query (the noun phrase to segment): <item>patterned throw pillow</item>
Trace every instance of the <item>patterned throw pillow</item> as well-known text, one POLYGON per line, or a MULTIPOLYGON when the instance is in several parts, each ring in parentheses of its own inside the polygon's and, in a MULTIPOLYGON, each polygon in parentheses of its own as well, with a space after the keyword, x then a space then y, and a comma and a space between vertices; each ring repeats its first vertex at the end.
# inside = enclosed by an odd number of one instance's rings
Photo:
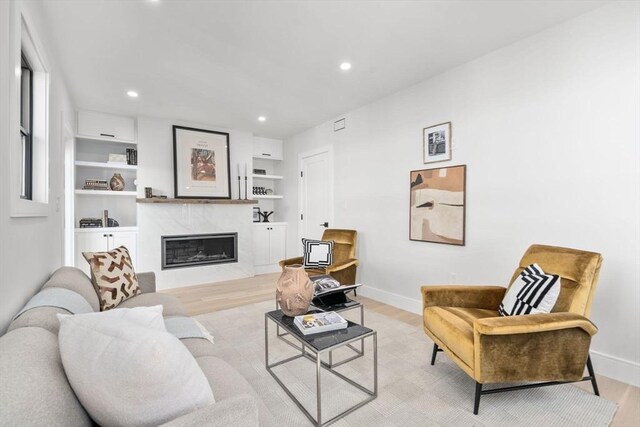
POLYGON ((558 275, 547 274, 536 264, 532 264, 523 270, 521 273, 514 281, 507 292, 499 308, 499 315, 504 316, 521 315, 543 313, 550 313, 558 299, 561 287, 561 281, 558 275))
POLYGON ((135 273, 133 269, 131 258, 126 247, 122 246, 107 252, 84 252, 83 255, 90 265, 91 275, 91 279, 98 296, 100 303, 100 310, 103 311, 115 308, 118 304, 125 300, 141 293, 135 273))
POLYGON ((333 258, 333 251, 334 241, 323 241, 307 239, 302 239, 304 255, 304 268, 323 268, 332 264, 333 258))

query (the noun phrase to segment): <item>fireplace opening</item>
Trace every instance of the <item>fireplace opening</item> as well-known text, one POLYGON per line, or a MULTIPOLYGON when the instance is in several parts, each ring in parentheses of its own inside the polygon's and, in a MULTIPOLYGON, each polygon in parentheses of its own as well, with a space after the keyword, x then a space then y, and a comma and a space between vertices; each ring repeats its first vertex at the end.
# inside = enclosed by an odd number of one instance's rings
POLYGON ((172 236, 162 236, 162 270, 167 269, 237 262, 237 233, 221 233, 217 234, 207 234, 172 236))

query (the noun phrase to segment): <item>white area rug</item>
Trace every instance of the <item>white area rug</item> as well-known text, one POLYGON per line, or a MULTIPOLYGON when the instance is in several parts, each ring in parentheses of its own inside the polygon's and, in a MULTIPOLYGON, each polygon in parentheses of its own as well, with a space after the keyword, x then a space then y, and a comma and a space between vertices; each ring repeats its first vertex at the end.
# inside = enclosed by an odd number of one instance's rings
MULTIPOLYGON (((432 342, 421 329, 365 309, 365 325, 378 332, 378 398, 333 424, 338 427, 407 426, 608 426, 617 408, 616 404, 571 385, 563 385, 482 396, 479 415, 472 415, 475 382, 444 355, 439 352, 435 367, 430 365, 432 342)), ((252 385, 272 413, 274 427, 312 425, 265 369, 264 326, 264 313, 274 309, 274 302, 263 302, 196 317, 214 336, 217 355, 238 369, 252 385)), ((274 369, 310 412, 315 415, 315 365, 307 359, 299 359, 274 369)), ((340 380, 329 372, 322 371, 323 421, 363 399, 365 394, 340 380)), ((337 368, 339 372, 372 389, 372 339, 366 339, 365 356, 337 368)), ((295 355, 297 351, 275 337, 275 325, 270 321, 269 328, 271 362, 295 355)), ((359 309, 344 313, 349 320, 359 321, 359 309)), ((334 360, 340 360, 347 352, 334 353, 334 360)))

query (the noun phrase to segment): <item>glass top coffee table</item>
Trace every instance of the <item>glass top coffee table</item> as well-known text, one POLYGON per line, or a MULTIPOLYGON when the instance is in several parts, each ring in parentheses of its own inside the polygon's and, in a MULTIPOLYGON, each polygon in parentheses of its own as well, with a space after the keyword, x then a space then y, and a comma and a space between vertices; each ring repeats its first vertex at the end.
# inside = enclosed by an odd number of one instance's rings
POLYGON ((313 424, 319 426, 326 426, 338 420, 369 402, 377 397, 377 334, 374 330, 350 321, 345 329, 304 336, 294 324, 294 319, 283 314, 282 310, 275 310, 265 314, 265 357, 266 369, 313 424), (373 338, 373 391, 338 372, 331 366, 321 361, 322 355, 344 346, 350 345, 357 341, 363 341, 367 338, 373 338), (272 369, 277 366, 283 365, 301 358, 305 358, 315 363, 316 367, 316 416, 314 417, 302 404, 272 369), (323 369, 365 393, 367 397, 358 403, 326 421, 322 421, 322 388, 321 373, 323 369), (276 362, 270 362, 269 333, 269 326, 270 322, 283 329, 295 340, 299 343, 301 347, 295 347, 300 353, 276 362))

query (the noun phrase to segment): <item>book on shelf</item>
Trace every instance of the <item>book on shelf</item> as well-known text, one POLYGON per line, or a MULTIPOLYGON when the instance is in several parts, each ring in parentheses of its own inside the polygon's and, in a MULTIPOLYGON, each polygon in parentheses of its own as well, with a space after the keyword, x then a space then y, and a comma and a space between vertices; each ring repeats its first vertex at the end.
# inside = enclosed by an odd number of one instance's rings
POLYGON ((294 319, 294 323, 298 329, 302 332, 303 335, 307 335, 343 329, 347 328, 348 322, 337 313, 332 311, 328 312, 315 313, 297 316, 294 319))
POLYGON ((126 163, 129 165, 137 165, 137 149, 131 148, 127 148, 126 151, 126 163))
POLYGON ((109 190, 109 184, 107 180, 93 179, 86 179, 83 188, 85 190, 109 190))
POLYGON ((346 285, 342 285, 335 279, 329 275, 319 275, 310 277, 310 278, 314 283, 315 290, 314 293, 314 297, 321 297, 328 294, 338 292, 345 292, 356 288, 362 285, 360 284, 346 285))

